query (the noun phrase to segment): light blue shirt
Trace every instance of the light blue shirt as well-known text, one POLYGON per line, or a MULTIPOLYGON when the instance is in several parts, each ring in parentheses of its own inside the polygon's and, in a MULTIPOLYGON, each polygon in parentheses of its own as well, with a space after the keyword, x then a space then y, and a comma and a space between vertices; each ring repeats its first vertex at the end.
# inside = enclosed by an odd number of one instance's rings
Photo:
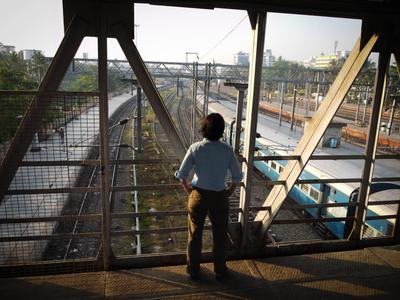
POLYGON ((232 182, 239 183, 243 177, 236 157, 231 147, 222 141, 211 141, 204 138, 203 140, 193 144, 190 146, 179 169, 175 175, 178 179, 187 180, 192 169, 195 171, 191 184, 195 187, 208 190, 217 191, 223 191, 226 187, 225 182, 229 170, 232 178, 232 182))

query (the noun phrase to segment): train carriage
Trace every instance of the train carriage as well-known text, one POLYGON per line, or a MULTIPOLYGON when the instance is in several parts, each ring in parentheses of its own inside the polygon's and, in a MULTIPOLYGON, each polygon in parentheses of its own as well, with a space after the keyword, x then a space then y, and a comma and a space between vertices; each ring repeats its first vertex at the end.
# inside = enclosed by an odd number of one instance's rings
MULTIPOLYGON (((295 133, 288 131, 287 124, 282 124, 282 128, 277 126, 276 121, 260 114, 257 131, 261 133, 261 137, 256 139, 256 156, 281 155, 289 155, 295 147, 302 133, 298 127, 295 133), (281 129, 286 127, 286 131, 281 129)), ((355 183, 322 183, 320 184, 296 184, 289 193, 290 197, 299 204, 303 205, 321 203, 348 203, 352 194, 359 186, 355 183)), ((313 179, 355 177, 360 177, 362 168, 362 161, 318 161, 309 162, 301 174, 300 179, 313 179)), ((235 102, 209 99, 209 112, 217 112, 223 115, 226 122, 225 141, 232 144, 235 139, 235 102)), ((364 229, 364 237, 374 237, 392 234, 395 219, 380 219, 378 220, 367 220, 364 229)), ((288 161, 281 160, 279 161, 255 161, 253 166, 271 181, 277 180, 288 161)), ((310 208, 305 209, 309 215, 315 218, 324 218, 347 217, 350 211, 346 205, 342 207, 310 208)), ((347 238, 350 224, 343 221, 324 222, 325 227, 338 238, 347 238)), ((397 213, 397 205, 373 205, 368 208, 366 216, 393 215, 397 213)), ((338 148, 332 149, 316 150, 317 154, 342 154, 357 151, 361 153, 362 148, 342 143, 345 149, 338 148)), ((400 168, 398 159, 389 171, 385 166, 376 169, 386 174, 379 174, 383 177, 387 176, 388 171, 396 173, 400 168)), ((377 201, 388 198, 379 193, 370 195, 370 201, 377 201)), ((400 190, 390 194, 393 200, 400 198, 400 190)), ((198 107, 202 107, 201 99, 198 107)))

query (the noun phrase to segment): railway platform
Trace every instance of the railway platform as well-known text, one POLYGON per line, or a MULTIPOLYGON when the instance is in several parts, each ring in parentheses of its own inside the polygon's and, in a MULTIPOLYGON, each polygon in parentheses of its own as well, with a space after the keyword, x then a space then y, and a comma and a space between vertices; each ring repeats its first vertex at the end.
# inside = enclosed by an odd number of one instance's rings
POLYGON ((265 258, 227 262, 231 273, 223 282, 215 281, 211 263, 202 264, 202 278, 196 282, 187 277, 184 265, 139 269, 132 269, 104 272, 82 273, 0 279, 0 294, 2 299, 159 299, 323 299, 398 299, 400 276, 400 246, 377 247, 351 251, 265 258))
MULTIPOLYGON (((350 120, 339 116, 335 116, 335 121, 347 124, 343 131, 343 135, 346 136, 352 137, 361 141, 365 141, 367 138, 368 130, 368 126, 358 126, 354 119, 350 120)), ((380 143, 387 146, 391 147, 398 148, 400 144, 400 131, 398 123, 394 123, 394 128, 389 136, 386 129, 386 123, 382 122, 382 126, 379 133, 380 143)), ((272 112, 278 114, 279 108, 279 103, 275 101, 269 103, 263 102, 260 103, 261 111, 272 112)), ((295 115, 295 119, 300 118, 297 120, 297 124, 305 116, 307 115, 306 110, 300 107, 296 107, 295 115)), ((284 114, 284 118, 290 118, 290 113, 292 109, 292 105, 284 104, 283 107, 284 114)), ((311 118, 314 114, 314 111, 310 110, 308 114, 311 118)), ((358 118, 361 119, 361 116, 358 118)))

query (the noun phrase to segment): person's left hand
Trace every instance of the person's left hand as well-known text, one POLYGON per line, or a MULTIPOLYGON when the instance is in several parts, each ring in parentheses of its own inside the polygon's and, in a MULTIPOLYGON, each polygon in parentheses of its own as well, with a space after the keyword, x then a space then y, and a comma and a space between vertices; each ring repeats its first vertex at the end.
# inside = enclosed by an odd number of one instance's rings
POLYGON ((229 197, 233 194, 234 190, 230 189, 226 189, 224 192, 224 195, 227 197, 229 197))

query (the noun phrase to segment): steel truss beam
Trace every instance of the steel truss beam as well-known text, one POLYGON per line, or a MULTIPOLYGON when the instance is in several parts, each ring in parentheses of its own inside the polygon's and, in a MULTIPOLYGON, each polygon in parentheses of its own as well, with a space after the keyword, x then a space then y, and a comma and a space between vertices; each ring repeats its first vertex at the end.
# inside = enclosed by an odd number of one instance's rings
POLYGON ((170 139, 175 149, 178 158, 183 159, 186 151, 183 141, 175 126, 166 106, 161 97, 134 43, 130 38, 128 30, 121 23, 114 26, 117 39, 129 62, 136 75, 138 80, 148 99, 166 134, 170 139))
POLYGON ((293 161, 289 161, 283 172, 279 176, 278 180, 286 184, 273 187, 263 206, 271 206, 271 211, 262 211, 258 213, 255 220, 262 222, 262 227, 260 231, 260 237, 262 238, 266 235, 267 230, 293 186, 303 170, 318 144, 323 134, 336 113, 350 87, 356 78, 378 39, 378 35, 373 34, 366 45, 361 49, 360 38, 356 43, 350 55, 343 66, 320 107, 312 119, 310 126, 305 130, 303 135, 294 151, 293 155, 299 155, 301 159, 293 161))
POLYGON ((136 0, 135 3, 146 3, 150 4, 185 7, 209 9, 221 8, 247 10, 250 8, 260 11, 314 15, 323 16, 360 18, 363 16, 378 15, 386 17, 398 17, 400 10, 396 1, 359 1, 355 0, 349 1, 327 0, 321 1, 299 0, 251 0, 245 1, 233 0, 229 1, 223 0, 206 1, 194 0, 190 1, 164 0, 136 0))

